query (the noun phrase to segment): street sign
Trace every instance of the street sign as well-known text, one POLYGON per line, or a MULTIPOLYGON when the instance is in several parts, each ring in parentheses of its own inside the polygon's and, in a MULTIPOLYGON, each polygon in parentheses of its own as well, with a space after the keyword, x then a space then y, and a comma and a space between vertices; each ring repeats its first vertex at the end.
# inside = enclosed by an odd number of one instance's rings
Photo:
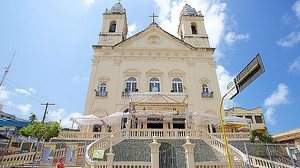
POLYGON ((255 58, 251 60, 251 61, 238 75, 227 84, 227 95, 230 101, 232 99, 239 93, 244 89, 251 83, 256 79, 263 73, 265 72, 265 70, 261 59, 260 54, 257 54, 255 58))
POLYGON ((238 90, 235 82, 235 79, 231 79, 233 80, 230 80, 226 87, 227 89, 227 95, 229 99, 230 100, 238 94, 238 90))
POLYGON ((239 92, 240 92, 244 89, 251 83, 256 79, 263 73, 265 72, 265 71, 260 55, 261 54, 257 54, 255 58, 237 75, 235 79, 236 84, 239 92))

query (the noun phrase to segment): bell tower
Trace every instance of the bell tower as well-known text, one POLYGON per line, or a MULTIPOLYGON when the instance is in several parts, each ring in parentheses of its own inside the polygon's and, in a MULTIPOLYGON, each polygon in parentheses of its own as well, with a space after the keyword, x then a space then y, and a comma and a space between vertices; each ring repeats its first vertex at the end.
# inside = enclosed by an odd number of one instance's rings
POLYGON ((102 28, 99 37, 99 44, 101 45, 108 46, 112 46, 126 39, 127 34, 128 30, 126 14, 126 10, 125 10, 120 2, 118 2, 109 10, 107 9, 103 15, 103 19, 102 28))
POLYGON ((180 15, 180 21, 178 29, 178 34, 181 39, 182 40, 190 44, 195 47, 205 48, 209 48, 210 46, 209 45, 208 36, 206 33, 204 22, 204 17, 199 10, 197 13, 194 7, 193 9, 190 5, 186 4, 183 8, 180 15))

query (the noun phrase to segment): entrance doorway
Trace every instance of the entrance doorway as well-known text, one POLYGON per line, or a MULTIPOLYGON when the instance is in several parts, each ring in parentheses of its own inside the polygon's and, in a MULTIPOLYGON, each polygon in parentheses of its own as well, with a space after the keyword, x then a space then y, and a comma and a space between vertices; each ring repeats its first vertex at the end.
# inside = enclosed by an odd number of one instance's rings
POLYGON ((171 144, 163 142, 162 142, 159 148, 159 167, 162 168, 177 168, 176 157, 176 152, 174 148, 174 147, 171 146, 171 144))
POLYGON ((163 129, 163 120, 160 118, 148 118, 147 121, 147 128, 150 129, 163 129))

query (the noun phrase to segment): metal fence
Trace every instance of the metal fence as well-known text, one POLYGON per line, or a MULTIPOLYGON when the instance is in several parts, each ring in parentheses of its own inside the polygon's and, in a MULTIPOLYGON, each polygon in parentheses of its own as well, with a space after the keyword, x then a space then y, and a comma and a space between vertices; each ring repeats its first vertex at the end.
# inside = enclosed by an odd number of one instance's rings
POLYGON ((276 144, 256 143, 248 143, 244 142, 244 146, 246 154, 249 161, 249 156, 253 156, 269 160, 271 161, 272 165, 271 167, 275 167, 275 162, 278 162, 293 166, 295 168, 300 166, 300 147, 295 147, 294 145, 288 144, 276 144))

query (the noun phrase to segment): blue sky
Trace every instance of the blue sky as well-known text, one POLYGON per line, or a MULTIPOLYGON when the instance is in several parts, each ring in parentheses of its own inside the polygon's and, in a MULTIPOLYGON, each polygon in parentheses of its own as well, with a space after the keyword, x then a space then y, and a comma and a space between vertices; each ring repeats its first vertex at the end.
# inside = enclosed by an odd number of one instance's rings
MULTIPOLYGON (((157 21, 165 30, 175 34, 179 20, 178 16, 183 5, 187 2, 204 14, 206 27, 210 42, 212 47, 216 47, 215 57, 217 61, 217 71, 222 92, 227 81, 235 75, 259 52, 262 57, 265 66, 266 72, 233 100, 225 102, 227 107, 236 106, 247 108, 262 107, 266 118, 269 131, 273 133, 300 127, 299 111, 300 97, 300 50, 299 46, 300 40, 300 0, 296 1, 289 0, 281 1, 261 1, 257 0, 237 1, 205 0, 189 0, 185 1, 179 0, 123 0, 122 4, 126 8, 130 34, 134 34, 144 29, 150 24, 151 20, 148 16, 154 12, 160 16, 157 21)), ((104 0, 53 0, 49 1, 31 0, 1 0, 0 5, 0 53, 1 57, 0 66, 2 75, 14 52, 16 53, 11 69, 0 92, 0 103, 5 105, 4 110, 21 118, 28 118, 30 112, 37 114, 41 119, 44 108, 40 104, 48 101, 57 105, 49 107, 48 120, 57 120, 62 119, 62 126, 70 125, 69 117, 82 115, 83 111, 91 65, 92 50, 91 45, 97 43, 102 21, 102 14, 105 8, 109 8, 118 1, 104 0)))

